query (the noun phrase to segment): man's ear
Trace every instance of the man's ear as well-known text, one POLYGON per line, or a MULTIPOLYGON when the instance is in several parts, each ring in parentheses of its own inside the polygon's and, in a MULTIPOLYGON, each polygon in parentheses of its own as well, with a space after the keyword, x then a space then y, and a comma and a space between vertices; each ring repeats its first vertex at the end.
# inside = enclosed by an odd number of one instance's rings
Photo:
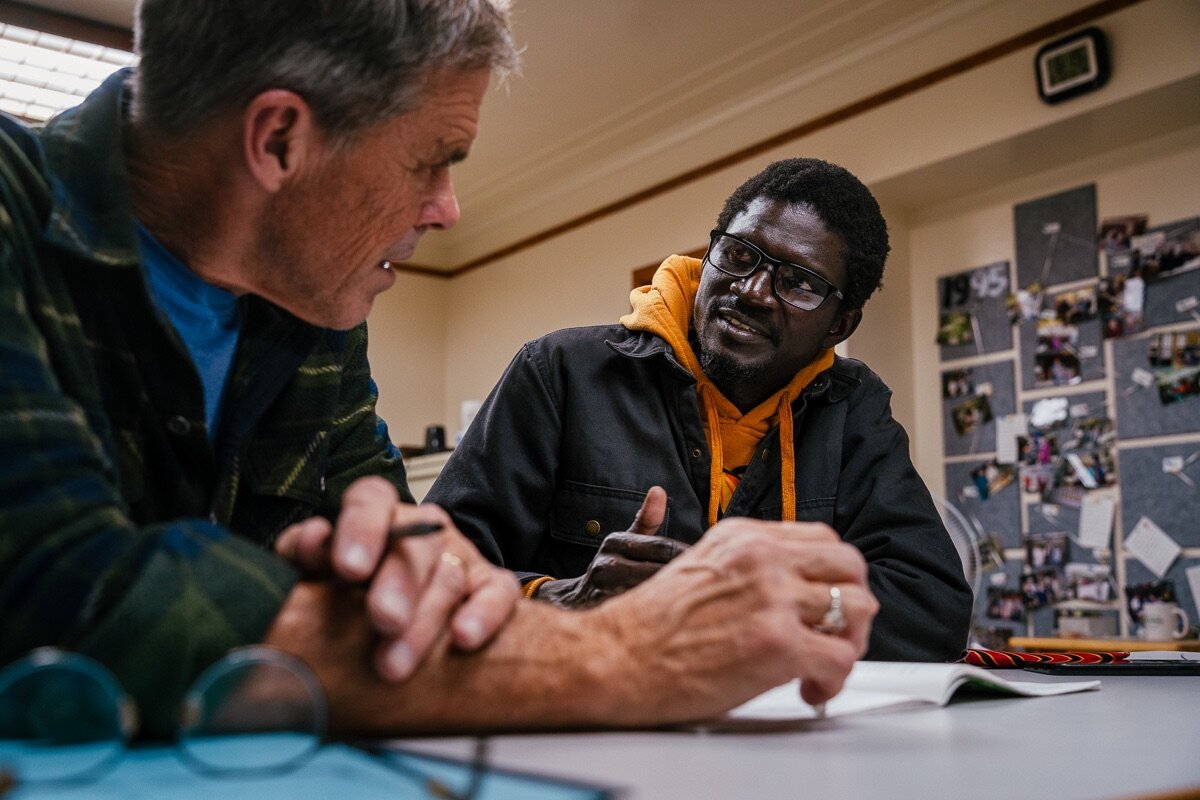
POLYGON ((823 348, 833 347, 850 337, 857 328, 862 319, 862 309, 852 309, 839 312, 822 343, 823 348))
POLYGON ((320 138, 311 110, 303 98, 290 90, 272 89, 257 95, 246 107, 242 116, 242 138, 243 154, 248 171, 266 191, 274 193, 299 172, 307 160, 316 157, 320 138))

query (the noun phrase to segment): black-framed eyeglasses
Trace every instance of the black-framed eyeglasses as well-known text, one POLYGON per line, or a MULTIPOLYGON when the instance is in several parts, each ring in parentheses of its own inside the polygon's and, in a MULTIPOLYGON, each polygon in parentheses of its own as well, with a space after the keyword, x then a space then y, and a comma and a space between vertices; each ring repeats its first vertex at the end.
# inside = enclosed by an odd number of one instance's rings
MULTIPOLYGON (((317 678, 301 660, 267 646, 238 647, 202 672, 185 695, 175 750, 182 763, 204 776, 233 778, 277 775, 301 768, 329 741, 326 736, 327 702, 317 678)), ((111 671, 90 657, 46 646, 0 669, 0 796, 13 787, 71 786, 94 782, 121 760, 137 730, 137 710, 111 671)), ((476 797, 487 769, 487 741, 480 737, 470 767, 456 772, 454 781, 433 774, 419 766, 424 759, 415 754, 395 753, 389 755, 359 747, 414 782, 420 796, 464 800, 476 797)))
POLYGON ((773 267, 773 291, 782 302, 799 309, 809 311, 817 309, 830 295, 840 301, 845 296, 833 284, 810 269, 793 263, 773 258, 751 243, 737 236, 715 228, 710 234, 710 244, 705 256, 705 261, 724 273, 734 277, 743 278, 748 277, 764 266, 773 267))

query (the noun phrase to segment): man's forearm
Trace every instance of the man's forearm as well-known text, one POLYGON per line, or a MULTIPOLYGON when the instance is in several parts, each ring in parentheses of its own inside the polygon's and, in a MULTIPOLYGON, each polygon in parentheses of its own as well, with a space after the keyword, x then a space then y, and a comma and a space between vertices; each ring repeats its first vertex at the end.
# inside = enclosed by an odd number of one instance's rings
POLYGON ((369 656, 373 636, 362 619, 360 592, 326 583, 300 583, 265 641, 297 655, 312 667, 329 695, 332 724, 337 732, 364 735, 585 727, 620 724, 624 690, 614 663, 620 649, 611 629, 600 616, 586 612, 566 612, 543 603, 521 602, 508 625, 486 648, 474 653, 457 652, 444 636, 420 668, 404 683, 385 683, 371 668, 369 656))
POLYGON ((265 642, 302 657, 314 670, 329 694, 333 724, 339 732, 366 735, 595 727, 635 727, 682 722, 714 716, 771 687, 798 676, 806 685, 806 700, 820 703, 838 690, 854 661, 863 654, 877 604, 866 588, 866 567, 860 554, 823 526, 730 520, 711 530, 701 542, 666 566, 655 577, 594 609, 572 612, 534 601, 522 601, 510 622, 487 647, 470 655, 452 650, 445 639, 407 681, 389 684, 375 677, 368 660, 373 638, 362 618, 360 591, 329 583, 301 583, 293 591, 265 642), (833 636, 814 629, 830 606, 830 585, 839 585, 848 626, 833 636))

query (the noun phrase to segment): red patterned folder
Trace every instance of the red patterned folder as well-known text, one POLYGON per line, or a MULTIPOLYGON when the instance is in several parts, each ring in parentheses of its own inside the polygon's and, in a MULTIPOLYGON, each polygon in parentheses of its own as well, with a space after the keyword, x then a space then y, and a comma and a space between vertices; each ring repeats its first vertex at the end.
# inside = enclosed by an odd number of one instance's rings
POLYGON ((1056 663, 1112 663, 1126 661, 1130 652, 1115 651, 1105 652, 1036 652, 1004 651, 984 649, 967 649, 959 660, 964 663, 987 668, 1018 668, 1033 664, 1056 663))

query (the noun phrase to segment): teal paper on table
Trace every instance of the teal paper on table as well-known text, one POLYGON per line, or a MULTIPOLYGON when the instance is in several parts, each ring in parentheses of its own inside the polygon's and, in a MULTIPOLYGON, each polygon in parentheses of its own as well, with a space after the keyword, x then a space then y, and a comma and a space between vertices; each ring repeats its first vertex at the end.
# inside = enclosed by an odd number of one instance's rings
MULTIPOLYGON (((133 748, 112 769, 93 782, 69 786, 20 787, 4 799, 47 798, 66 800, 208 800, 212 798, 251 798, 255 800, 400 800, 429 797, 416 773, 441 780, 454 789, 470 784, 472 766, 398 752, 376 757, 347 745, 332 744, 322 747, 309 762, 295 770, 281 775, 246 777, 203 776, 188 768, 170 747, 133 748), (406 769, 388 765, 392 758, 406 769)), ((487 771, 481 780, 475 800, 602 800, 614 796, 608 791, 587 786, 566 784, 538 777, 487 771)))

